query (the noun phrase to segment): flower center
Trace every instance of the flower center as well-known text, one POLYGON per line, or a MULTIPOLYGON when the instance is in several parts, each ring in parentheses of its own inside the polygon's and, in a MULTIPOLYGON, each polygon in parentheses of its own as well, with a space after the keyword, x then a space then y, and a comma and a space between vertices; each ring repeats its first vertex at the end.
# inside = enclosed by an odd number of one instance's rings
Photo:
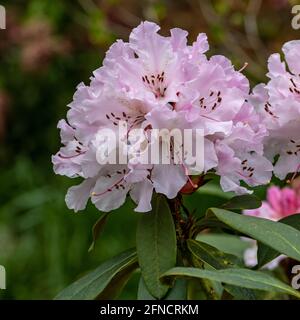
POLYGON ((58 152, 58 157, 60 157, 62 159, 70 159, 75 158, 86 153, 87 151, 83 145, 80 141, 78 141, 76 137, 73 138, 77 141, 76 146, 77 147, 72 148, 72 152, 71 155, 62 154, 61 151, 59 154, 58 152), (73 153, 74 151, 74 155, 73 153))
POLYGON ((251 178, 253 176, 255 169, 248 164, 248 160, 246 159, 244 160, 243 160, 241 164, 242 164, 243 176, 245 176, 251 178))
MULTIPOLYGON (((115 176, 120 175, 122 176, 115 182, 111 184, 111 186, 102 192, 98 193, 94 192, 91 193, 91 196, 95 196, 97 197, 102 196, 108 193, 113 191, 114 189, 118 190, 120 189, 125 190, 125 180, 126 169, 122 169, 124 170, 119 170, 115 172, 115 176)), ((114 178, 109 174, 108 173, 105 177, 109 179, 110 179, 114 178)))
POLYGON ((200 104, 200 108, 203 110, 208 111, 208 113, 210 113, 214 111, 221 105, 222 101, 222 96, 220 91, 216 92, 215 91, 211 91, 209 95, 210 96, 200 98, 199 100, 200 104))
POLYGON ((286 152, 288 155, 293 155, 297 156, 300 151, 300 144, 299 140, 298 142, 292 139, 290 139, 289 148, 286 152))
POLYGON ((142 76, 142 80, 143 82, 146 86, 148 88, 152 91, 156 98, 160 98, 164 97, 167 89, 167 87, 165 83, 165 72, 163 71, 162 73, 155 75, 153 74, 149 76, 150 75, 146 75, 142 76))

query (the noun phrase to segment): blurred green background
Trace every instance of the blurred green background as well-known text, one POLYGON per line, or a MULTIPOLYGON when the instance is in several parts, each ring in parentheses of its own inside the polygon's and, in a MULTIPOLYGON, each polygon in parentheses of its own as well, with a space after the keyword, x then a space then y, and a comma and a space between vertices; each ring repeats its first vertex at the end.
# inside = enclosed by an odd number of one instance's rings
MULTIPOLYGON (((291 7, 300 1, 276 0, 232 0, 225 1, 167 0, 163 1, 147 0, 71 0, 56 1, 50 0, 0 1, 6 8, 7 30, 0 30, 0 177, 0 264, 5 266, 7 274, 7 290, 0 290, 0 299, 52 299, 59 291, 86 271, 95 267, 102 261, 126 249, 135 245, 135 227, 138 214, 133 212, 131 202, 112 214, 94 252, 87 253, 92 240, 91 229, 100 214, 91 204, 84 212, 76 214, 66 208, 64 196, 68 187, 76 182, 64 177, 53 175, 51 157, 58 149, 60 144, 59 133, 56 127, 58 120, 64 117, 76 86, 81 81, 88 82, 93 70, 100 66, 105 53, 112 42, 119 38, 128 39, 129 31, 143 20, 153 20, 161 25, 163 34, 167 34, 169 28, 178 27, 188 30, 190 34, 190 42, 194 40, 199 32, 207 32, 211 46, 210 55, 215 53, 224 54, 230 57, 239 69, 248 61, 246 72, 253 84, 265 80, 266 60, 270 54, 279 50, 284 42, 299 37, 300 32, 291 28, 291 7)), ((225 194, 215 195, 214 185, 209 185, 198 193, 186 199, 190 207, 197 210, 197 214, 204 214, 199 210, 223 202, 225 194)), ((137 284, 137 275, 127 285, 121 298, 134 300, 137 284)))

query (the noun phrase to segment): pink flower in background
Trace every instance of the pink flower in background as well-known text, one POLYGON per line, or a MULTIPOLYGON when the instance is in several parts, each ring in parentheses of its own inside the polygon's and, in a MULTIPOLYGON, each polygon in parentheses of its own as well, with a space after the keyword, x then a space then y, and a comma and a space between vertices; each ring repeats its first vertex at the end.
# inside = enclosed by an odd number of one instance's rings
MULTIPOLYGON (((191 179, 188 172, 198 175, 211 171, 221 176, 221 185, 224 191, 233 191, 239 194, 249 192, 246 187, 240 185, 241 180, 252 186, 269 183, 272 173, 272 164, 263 156, 263 140, 268 132, 249 102, 249 84, 247 78, 240 72, 235 70, 230 61, 222 56, 214 56, 208 59, 204 53, 209 49, 206 34, 200 34, 192 45, 187 45, 187 32, 180 29, 172 29, 168 38, 158 34, 159 26, 150 22, 143 22, 129 35, 129 42, 117 41, 108 51, 101 67, 94 72, 89 86, 82 84, 78 86, 65 120, 59 121, 63 146, 52 159, 55 173, 73 178, 80 177, 85 180, 79 185, 70 188, 66 197, 67 206, 76 211, 84 209, 89 197, 99 210, 108 211, 121 207, 128 193, 137 205, 136 211, 145 212, 151 210, 151 198, 153 190, 173 199, 177 194, 191 179), (136 163, 136 154, 130 154, 128 164, 100 164, 97 160, 97 150, 103 148, 103 142, 98 134, 101 129, 108 128, 116 132, 120 122, 126 122, 128 129, 126 136, 134 136, 135 129, 143 129, 141 149, 135 151, 142 153, 144 147, 151 143, 149 135, 153 129, 177 129, 181 131, 188 129, 202 129, 204 136, 204 168, 191 171, 188 163, 176 164, 146 164, 136 163)), ((118 144, 115 149, 125 151, 118 144)))
POLYGON ((275 186, 273 186, 268 189, 267 194, 267 199, 263 203, 261 207, 257 209, 251 210, 245 210, 244 214, 263 218, 272 220, 277 221, 285 217, 296 213, 300 213, 300 196, 295 190, 288 187, 281 189, 275 186))
POLYGON ((283 179, 290 173, 294 173, 299 172, 300 168, 300 72, 300 39, 286 43, 282 48, 286 62, 282 62, 279 54, 274 54, 270 56, 268 63, 269 72, 267 75, 271 80, 266 84, 261 84, 254 88, 251 101, 255 106, 269 132, 269 136, 265 138, 265 144, 266 154, 272 162, 278 154, 279 156, 274 168, 274 173, 278 178, 283 179))
MULTIPOLYGON (((246 215, 258 217, 275 221, 281 220, 283 218, 295 214, 300 213, 300 194, 298 194, 296 190, 288 187, 281 189, 275 186, 273 186, 268 189, 267 194, 267 198, 265 202, 264 200, 260 208, 252 210, 244 210, 244 214, 246 215)), ((251 247, 245 251, 244 259, 247 266, 255 266, 257 263, 257 248, 256 241, 251 241, 251 247)), ((269 269, 274 269, 278 264, 286 256, 281 255, 265 266, 269 269)))

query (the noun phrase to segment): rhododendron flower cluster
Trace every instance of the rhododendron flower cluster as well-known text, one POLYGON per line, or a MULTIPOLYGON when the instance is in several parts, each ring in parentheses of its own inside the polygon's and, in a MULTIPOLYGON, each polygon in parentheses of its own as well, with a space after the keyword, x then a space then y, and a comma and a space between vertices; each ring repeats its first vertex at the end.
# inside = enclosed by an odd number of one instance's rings
MULTIPOLYGON (((264 157, 263 142, 268 133, 265 126, 249 101, 249 84, 247 78, 240 72, 235 70, 230 61, 223 56, 213 56, 209 59, 205 54, 209 48, 206 35, 200 33, 193 45, 187 45, 187 32, 180 29, 172 29, 168 37, 161 36, 157 25, 150 22, 143 22, 129 35, 129 42, 117 41, 108 51, 101 67, 94 72, 89 87, 81 83, 78 87, 65 120, 59 121, 63 146, 53 158, 54 169, 57 174, 65 175, 71 178, 80 177, 84 179, 82 183, 70 188, 66 197, 67 206, 76 211, 84 209, 89 198, 100 211, 109 211, 122 206, 128 193, 137 205, 136 211, 145 212, 151 210, 151 198, 153 191, 174 198, 187 183, 192 183, 189 174, 201 175, 211 171, 220 176, 220 184, 224 191, 233 191, 239 194, 249 192, 246 187, 240 185, 241 180, 252 187, 270 182, 273 168, 271 162, 264 157), (183 161, 180 165, 171 161, 170 164, 143 164, 136 161, 136 154, 129 154, 127 164, 100 164, 97 160, 97 150, 101 149, 104 143, 99 135, 99 130, 106 128, 116 131, 121 121, 127 124, 127 136, 137 128, 143 129, 145 137, 140 152, 145 144, 152 142, 148 140, 150 130, 156 129, 203 130, 204 148, 204 167, 196 170, 183 161)), ((296 104, 298 98, 296 90, 298 82, 293 75, 294 87, 289 78, 296 104)))
POLYGON ((268 63, 268 67, 269 71, 267 75, 271 80, 266 84, 260 84, 254 88, 251 100, 255 106, 269 132, 269 136, 265 140, 266 154, 271 161, 279 157, 275 164, 274 171, 275 175, 283 180, 289 173, 297 173, 300 169, 300 40, 295 40, 285 44, 282 49, 285 57, 286 63, 281 61, 280 55, 277 53, 270 56, 268 63))
MULTIPOLYGON (((250 210, 244 210, 244 214, 261 218, 268 219, 275 221, 278 221, 288 216, 295 214, 300 213, 300 196, 297 191, 291 188, 287 187, 281 189, 275 186, 273 186, 268 189, 267 193, 267 197, 266 201, 263 201, 261 208, 250 210)), ((257 248, 256 241, 251 240, 251 247, 245 251, 244 259, 247 266, 255 266, 257 263, 257 248)), ((273 269, 278 266, 278 263, 286 256, 281 255, 265 266, 269 269, 273 269)))

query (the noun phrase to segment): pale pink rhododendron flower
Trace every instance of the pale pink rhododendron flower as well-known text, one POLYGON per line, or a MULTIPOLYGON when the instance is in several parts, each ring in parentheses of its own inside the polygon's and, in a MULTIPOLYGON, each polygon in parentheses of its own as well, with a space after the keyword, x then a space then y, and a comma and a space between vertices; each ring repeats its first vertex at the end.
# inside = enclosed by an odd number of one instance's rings
MULTIPOLYGON (((103 147, 103 142, 99 136, 99 130, 105 128, 117 131, 121 121, 127 124, 128 136, 134 135, 135 129, 143 129, 144 136, 140 152, 149 142, 149 133, 154 129, 178 129, 182 131, 186 129, 202 129, 204 137, 204 165, 202 170, 191 170, 196 176, 212 170, 221 177, 221 185, 224 191, 234 191, 239 194, 249 192, 245 187, 240 186, 241 180, 252 186, 269 183, 272 173, 273 166, 263 155, 263 139, 268 133, 249 101, 249 84, 247 78, 240 72, 235 70, 230 61, 222 56, 214 56, 208 59, 204 53, 209 49, 206 34, 200 34, 192 45, 187 45, 187 32, 180 29, 172 29, 168 38, 158 34, 159 28, 155 23, 143 22, 129 35, 129 42, 117 41, 108 51, 101 67, 94 72, 89 86, 82 84, 78 86, 65 120, 59 121, 63 146, 53 159, 55 173, 73 178, 80 177, 84 179, 82 183, 69 189, 66 198, 67 206, 76 211, 84 209, 89 198, 100 211, 109 211, 122 206, 128 193, 137 205, 136 211, 145 212, 151 210, 151 198, 153 191, 173 199, 189 180, 189 164, 184 163, 156 164, 143 164, 136 161, 136 154, 130 152, 128 164, 100 164, 97 160, 97 151, 103 147)), ((117 146, 118 151, 123 151, 122 146, 117 146)))
MULTIPOLYGON (((261 208, 250 210, 245 210, 243 213, 247 215, 278 221, 288 216, 295 214, 300 213, 300 196, 297 191, 291 188, 287 187, 281 189, 275 186, 273 186, 268 189, 267 193, 267 197, 266 201, 263 201, 261 208)), ((257 248, 256 241, 251 240, 251 247, 245 251, 244 259, 247 266, 255 266, 257 263, 257 248)), ((280 261, 286 257, 284 255, 280 255, 280 256, 265 266, 265 267, 269 269, 273 269, 277 267, 280 261)))
POLYGON ((290 173, 296 173, 300 171, 300 40, 295 40, 285 44, 282 49, 285 57, 286 63, 282 62, 279 54, 274 54, 270 56, 268 63, 269 71, 267 75, 270 79, 267 84, 260 84, 254 88, 251 100, 255 106, 269 132, 269 136, 265 140, 265 148, 266 154, 271 161, 276 160, 276 156, 279 156, 274 168, 274 173, 278 178, 283 179, 290 173))

